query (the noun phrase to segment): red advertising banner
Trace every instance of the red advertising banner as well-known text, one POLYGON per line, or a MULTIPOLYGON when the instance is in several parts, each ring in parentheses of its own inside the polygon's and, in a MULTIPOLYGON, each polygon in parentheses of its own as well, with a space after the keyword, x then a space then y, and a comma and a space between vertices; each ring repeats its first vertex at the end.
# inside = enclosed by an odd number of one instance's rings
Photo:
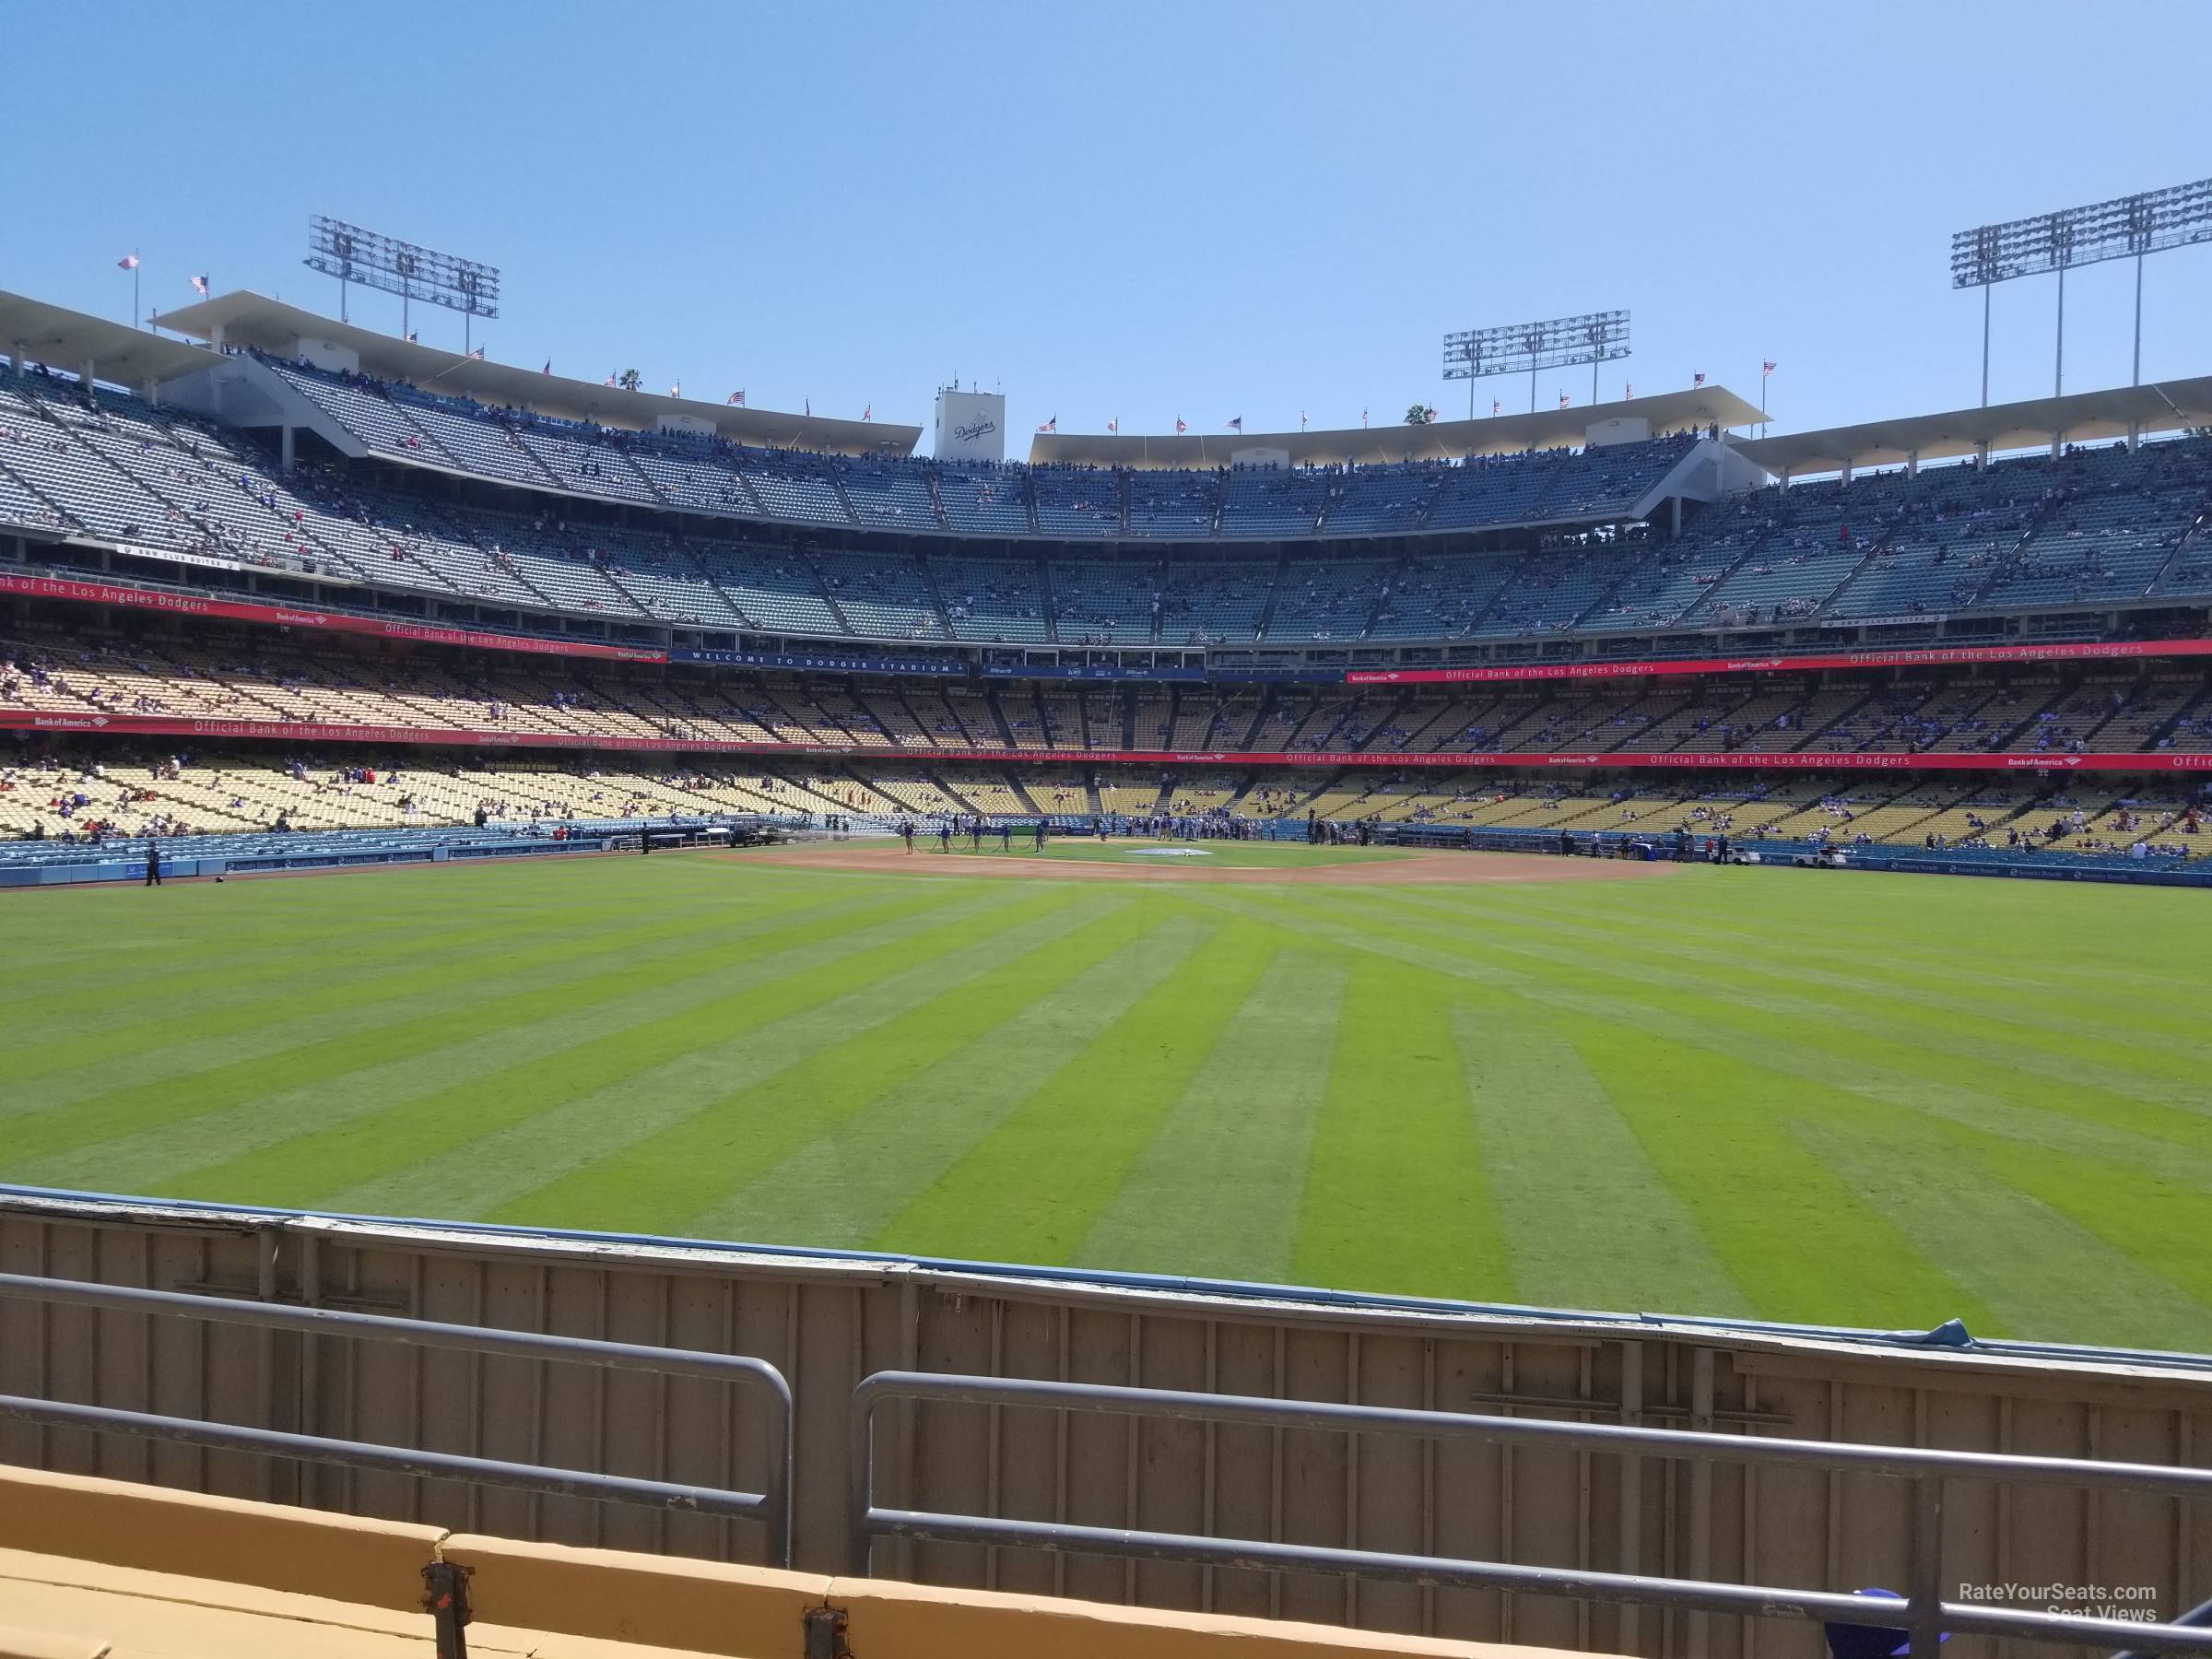
POLYGON ((1849 652, 1790 656, 1729 657, 1613 662, 1583 662, 1426 669, 1347 671, 1346 683, 1353 685, 1460 684, 1653 677, 1676 675, 1959 665, 1979 663, 2123 660, 2212 655, 2212 639, 2154 641, 2064 642, 1849 652))
POLYGON ((787 744, 364 724, 294 723, 0 710, 0 730, 253 739, 288 742, 535 748, 849 759, 877 757, 897 760, 1072 762, 1192 766, 1430 769, 1501 768, 2009 771, 2212 771, 2212 753, 2005 754, 1603 752, 1559 754, 1509 752, 1424 753, 1306 751, 1111 751, 1107 750, 912 748, 873 745, 787 744))
POLYGON ((223 600, 86 581, 0 573, 0 593, 278 626, 331 633, 351 633, 524 653, 649 662, 666 662, 666 653, 657 649, 510 635, 396 619, 371 618, 246 601, 223 600))

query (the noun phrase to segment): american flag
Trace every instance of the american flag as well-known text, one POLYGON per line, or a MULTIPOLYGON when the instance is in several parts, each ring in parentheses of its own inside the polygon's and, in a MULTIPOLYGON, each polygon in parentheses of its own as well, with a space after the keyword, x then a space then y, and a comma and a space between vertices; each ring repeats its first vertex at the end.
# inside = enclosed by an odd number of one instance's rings
POLYGON ((1763 361, 1762 370, 1762 377, 1770 376, 1777 370, 1777 363, 1773 360, 1768 359, 1763 361))
POLYGON ((1175 431, 1180 435, 1188 431, 1187 424, 1180 416, 1175 421, 1175 431))
POLYGON ((542 374, 548 375, 552 374, 552 360, 547 359, 541 371, 542 374))
POLYGON ((1559 404, 1561 408, 1569 407, 1571 400, 1570 394, 1566 391, 1561 391, 1559 397, 1559 404))
POLYGON ((1109 433, 1118 433, 1118 418, 1111 417, 1105 426, 1109 433))
POLYGON ((1693 387, 1701 387, 1705 384, 1706 379, 1704 372, 1699 371, 1694 374, 1693 381, 1693 387))
POLYGON ((681 398, 682 394, 680 379, 672 385, 669 395, 673 398, 681 398))
POLYGON ((484 360, 486 356, 486 347, 476 347, 467 354, 469 359, 475 360, 484 360))
POLYGON ((746 406, 746 392, 741 389, 729 394, 726 403, 731 406, 746 406))
POLYGON ((208 276, 201 275, 190 277, 191 285, 195 292, 204 298, 208 296, 210 291, 210 279, 208 276))
POLYGON ((134 253, 122 257, 117 263, 120 269, 130 271, 134 271, 139 268, 140 263, 139 257, 134 253))
POLYGON ((1498 417, 1501 412, 1501 401, 1494 399, 1493 404, 1492 412, 1493 418, 1498 417))
POLYGON ((616 387, 618 382, 616 376, 610 373, 604 382, 604 386, 611 388, 616 387))
POLYGON ((1243 426, 1243 418, 1240 416, 1230 420, 1226 423, 1228 429, 1241 432, 1243 426))
POLYGON ((1040 433, 1056 433, 1056 415, 1045 422, 1039 425, 1036 430, 1040 433))
POLYGON ((872 421, 872 401, 865 406, 862 418, 864 422, 872 421))

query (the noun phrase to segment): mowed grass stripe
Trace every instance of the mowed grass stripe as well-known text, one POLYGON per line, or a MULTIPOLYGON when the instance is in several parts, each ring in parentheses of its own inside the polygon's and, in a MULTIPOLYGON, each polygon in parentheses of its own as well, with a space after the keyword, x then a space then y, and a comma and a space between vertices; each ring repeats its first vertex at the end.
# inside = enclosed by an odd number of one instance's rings
MULTIPOLYGON (((2039 1003, 2013 992, 1981 996, 1955 982, 1930 989, 1885 963, 1877 974, 1846 975, 1810 968, 1785 947, 1759 956, 1706 951, 1665 938, 1632 938, 1618 931, 1499 924, 1485 937, 1555 959, 1622 969, 1641 964, 1657 978, 1694 977, 1707 985, 1775 993, 1793 987, 1817 991, 1823 1006, 1858 1015, 1877 1031, 1899 1024, 1935 1031, 1954 1046, 1969 1044, 2008 1064, 2036 1065, 2065 1082, 2088 1082, 2100 1075, 2124 1077, 2146 1098, 2189 1100, 2198 1097, 2194 1081, 2212 1061, 2212 1041, 2197 1037, 2201 1018, 2175 1016, 2163 1021, 2133 999, 2116 998, 2108 1014, 2083 1017, 2094 1000, 2077 992, 2050 993, 2039 1003), (1560 944, 1562 933, 1590 938, 1603 949, 1578 948, 1560 944)), ((1374 900, 1406 912, 1453 913, 1461 908, 1422 894, 1389 894, 1374 900)))
POLYGON ((1088 1233, 1147 1142, 1211 1052, 1224 1027, 1262 975, 1278 942, 1265 929, 1226 925, 1076 1058, 1061 1067, 991 1135, 888 1226, 875 1241, 884 1247, 935 1254, 1055 1264, 1067 1262, 1088 1233))
MULTIPOLYGON (((80 1180, 120 1155, 151 1182, 385 1108, 393 1102, 482 1078, 484 1075, 656 1019, 681 1021, 720 1006, 735 1004, 778 978, 863 951, 924 925, 947 907, 941 894, 852 912, 853 931, 823 935, 818 924, 768 927, 715 950, 624 971, 462 1011, 450 1018, 412 1022, 399 1041, 382 1030, 311 1048, 332 1066, 237 1067, 189 1078, 167 1090, 139 1090, 103 1099, 102 1124, 87 1124, 84 1106, 34 1116, 47 1146, 28 1146, 8 1128, 0 1135, 15 1179, 56 1182, 80 1180), (266 1078, 275 1070, 287 1087, 238 1097, 229 1090, 266 1078)), ((1006 903, 1007 894, 971 896, 962 912, 1006 903)))
POLYGON ((916 1049, 938 1040, 934 1020, 971 986, 988 1000, 988 986, 1016 964, 1049 959, 1072 937, 1077 952, 1129 901, 1113 894, 1032 894, 1020 909, 982 918, 929 940, 928 954, 898 947, 865 960, 871 977, 849 990, 787 1006, 772 993, 765 1019, 716 1042, 637 1070, 526 1115, 508 1114, 461 1146, 458 1156, 430 1159, 339 1196, 349 1206, 376 1208, 396 1193, 417 1193, 451 1213, 515 1219, 540 1205, 563 1206, 555 1189, 565 1182, 592 1187, 594 1209, 620 1227, 688 1230, 681 1187, 636 1182, 629 1171, 660 1163, 677 1179, 709 1184, 727 1178, 721 1171, 773 1157, 775 1146, 798 1131, 794 1121, 824 1109, 820 1096, 857 1085, 871 1053, 917 1066, 925 1063, 916 1049), (710 1115, 733 1125, 729 1146, 680 1157, 673 1142, 710 1115))
MULTIPOLYGON (((794 912, 735 924, 708 943, 693 945, 639 962, 584 959, 585 973, 552 986, 510 990, 488 973, 484 988, 492 994, 465 1006, 443 1006, 438 1012, 326 1039, 311 1036, 279 1052, 185 1072, 171 1078, 165 1094, 170 1117, 221 1106, 252 1090, 264 1092, 429 1050, 502 1024, 586 1006, 623 994, 683 982, 784 941, 802 942, 816 931, 794 912)), ((0 1100, 0 1122, 12 1118, 4 1146, 28 1146, 49 1122, 97 1128, 116 1107, 129 1107, 143 1092, 132 1085, 71 1100, 64 1111, 49 1105, 36 1089, 15 1090, 0 1100)), ((860 907, 853 913, 871 920, 922 913, 942 900, 935 896, 911 893, 860 907)))
MULTIPOLYGON (((2047 1160, 2014 1145, 1991 1140, 1983 1142, 1982 1153, 1994 1173, 2128 1256, 2173 1281, 2196 1302, 2212 1308, 2212 1195, 2126 1166, 2088 1159, 2047 1160)), ((2101 1296, 2102 1286, 2084 1280, 2080 1295, 2101 1296)))
MULTIPOLYGON (((1680 1009, 1664 1013, 1639 1002, 1631 991, 1665 1000, 1674 994, 1652 986, 1625 984, 1619 977, 1555 963, 1550 985, 1527 970, 1497 967, 1483 939, 1420 922, 1410 927, 1380 912, 1363 932, 1344 931, 1362 950, 1399 953, 1557 1009, 1587 1059, 1594 1042, 1606 1053, 1666 1057, 1686 1100, 1714 1097, 1730 1115, 1715 1137, 1745 1134, 1746 1163, 1738 1170, 1723 1161, 1699 1165, 1681 1127, 1663 1112, 1639 1112, 1630 1119, 1653 1162, 1712 1242, 1715 1254, 1759 1312, 1769 1317, 1821 1318, 1804 1310, 1819 1275, 1776 1241, 1751 1249, 1746 1218, 1768 1214, 1767 1182, 1794 1182, 1806 1213, 1827 1222, 1841 1217, 1875 1225, 1884 1247, 1874 1252, 1903 1297, 1946 1285, 1950 1305, 1936 1319, 1971 1307, 1990 1324, 1987 1313, 1832 1178, 1817 1169, 1778 1124, 1747 1113, 1744 1101, 1768 1099, 1794 1088, 1825 1094, 1832 1107, 1841 1090, 1823 1091, 1818 1080, 1837 1068, 1827 1055, 1797 1054, 1805 1078, 1765 1074, 1765 1068, 1793 1063, 1780 1024, 1755 1037, 1712 1027, 1701 1016, 1712 1001, 1683 994, 1680 1009), (1719 1074, 1709 1089, 1700 1089, 1697 1074, 1702 1065, 1719 1074), (1587 983, 1604 984, 1607 995, 1573 988, 1587 983), (1715 1230, 1715 1218, 1732 1222, 1733 1235, 1715 1230), (1756 1060, 1715 1049, 1716 1041, 1756 1060), (1694 1199, 1677 1171, 1699 1187, 1694 1199)), ((1846 1290, 1868 1307, 1885 1294, 1880 1280, 1846 1290)), ((1622 1104, 1609 1077, 1600 1074, 1608 1095, 1622 1104)), ((1939 1305, 1932 1296, 1916 1305, 1939 1305)))
POLYGON ((1495 1300, 1511 1297, 1512 1278, 1488 1172, 1482 1166, 1453 1033, 1453 987, 1434 975, 1368 956, 1351 964, 1325 1095, 1300 1205, 1293 1271, 1300 1278, 1329 1277, 1348 1287, 1495 1300))
MULTIPOLYGON (((293 989, 218 1017, 168 1016, 97 1040, 104 1061, 99 1068, 69 1067, 49 1059, 36 1067, 40 1075, 8 1085, 8 1099, 17 1109, 56 1106, 115 1089, 231 1066, 302 1046, 562 986, 618 960, 628 971, 701 947, 702 938, 720 944, 804 918, 830 927, 862 902, 856 894, 842 899, 751 907, 707 921, 692 920, 675 926, 640 924, 628 930, 562 937, 493 951, 475 950, 428 959, 418 970, 362 982, 296 976, 293 989)), ((56 1044, 51 1053, 68 1054, 67 1044, 56 1044)))
POLYGON ((1710 999, 1650 993, 1643 1001, 1561 986, 1525 988, 1521 994, 1548 1007, 1618 1025, 1626 1038, 1640 1030, 1653 1038, 1714 1052, 1869 1102, 1900 1107, 2058 1155, 2093 1157, 2164 1171, 2212 1189, 2212 1160, 2189 1147, 2096 1121, 2073 1104, 2061 1112, 1964 1087, 1921 1069, 1900 1069, 1865 1062, 1849 1045, 1816 1044, 1817 1023, 1794 1018, 1764 1019, 1757 1008, 1734 1009, 1710 999))
MULTIPOLYGON (((182 1177, 195 1189, 296 1190, 304 1182, 319 1202, 364 1182, 457 1149, 506 1124, 537 1118, 618 1083, 686 1057, 711 1053, 710 1077, 724 1079, 743 1038, 776 1021, 940 958, 976 938, 992 937, 1053 906, 1048 895, 1007 896, 982 910, 947 906, 858 934, 830 935, 759 964, 741 984, 715 984, 710 996, 593 1030, 573 1025, 497 1067, 471 1067, 461 1080, 400 1100, 371 1112, 265 1144, 248 1156, 229 1158, 182 1177)), ((619 1135, 619 1122, 607 1119, 603 1132, 619 1135)))
POLYGON ((1603 1021, 1567 1017, 1559 1023, 1631 1128, 1663 1179, 1699 1225, 1759 1316, 1778 1320, 1880 1325, 1904 1313, 1908 1324, 1929 1325, 1959 1316, 1972 1328, 1996 1328, 1996 1319, 1961 1284, 1927 1257, 1798 1139, 1783 1120, 1839 1110, 1834 1092, 1702 1049, 1622 1030, 1603 1021))
POLYGON ((1523 1301, 1618 1311, 1691 1309, 1710 1314, 1749 1314, 1752 1305, 1680 1199, 1665 1182, 1573 1044, 1515 999, 1471 994, 1453 1008, 1453 1029, 1481 1157, 1505 1245, 1513 1298, 1523 1301))
MULTIPOLYGON (((2063 1017, 2146 1017, 2184 1035, 2194 996, 2187 983, 2144 973, 2121 952, 2109 965, 2091 966, 1958 939, 1985 937, 1987 902, 1944 894, 1920 894, 1912 921, 1840 945, 1836 900, 1863 891, 1858 883, 1886 878, 1854 876, 1841 895, 1776 891, 1759 894, 1762 932, 1712 926, 1710 911, 1660 917, 1557 897, 1563 889, 1554 887, 1526 890, 1508 909, 1490 902, 1500 889, 1424 888, 1423 899, 1488 917, 1497 915, 1601 945, 1616 939, 1644 944, 1661 939, 1719 962, 1784 960, 1809 971, 1877 975, 1882 983, 1989 1001, 2013 1012, 2023 996, 2043 999, 2043 1006, 2063 1017), (1945 925, 1956 907, 1959 927, 1945 925)), ((1743 877, 1732 873, 1695 871, 1657 886, 1690 882, 1706 908, 1722 894, 1703 883, 1708 877, 1734 888, 1743 877)), ((2110 922, 2092 923, 2100 935, 2110 922)))
MULTIPOLYGON (((2199 1352, 2212 1347, 2212 1311, 2145 1259, 2113 1244, 2026 1191, 1959 1137, 1903 1112, 1891 1112, 1887 1123, 1794 1120, 1792 1129, 1807 1147, 1928 1257, 1937 1261, 1989 1307, 2003 1327, 1975 1335, 2031 1333, 2047 1328, 2053 1309, 2065 1308, 2077 1340, 2118 1344, 2156 1343, 2199 1352), (2093 1298, 2079 1296, 2085 1276, 2099 1287, 2093 1298)), ((2064 1179, 2072 1166, 2037 1177, 2064 1179)))
MULTIPOLYGON (((0 1037, 14 1029, 35 1029, 50 1041, 33 1051, 0 1048, 0 1080, 39 1075, 27 1065, 67 1050, 62 1041, 98 1039, 109 1054, 152 1046, 163 1036, 249 1029, 270 997, 298 987, 301 966, 297 943, 252 951, 240 948, 246 940, 292 932, 284 914, 256 912, 161 952, 142 985, 123 975, 12 1002, 0 1010, 0 1037), (226 964, 220 975, 201 974, 197 964, 212 958, 226 964), (142 994, 158 999, 162 1017, 147 1019, 142 994)), ((558 948, 579 954, 623 942, 673 936, 730 924, 745 914, 831 901, 835 893, 735 893, 721 903, 672 910, 651 889, 495 916, 434 907, 420 891, 396 913, 394 925, 365 934, 346 922, 319 919, 343 943, 312 977, 313 989, 324 995, 403 994, 429 963, 503 961, 511 949, 533 955, 558 948)))
MULTIPOLYGON (((688 1224, 702 1235, 844 1247, 864 1247, 1018 1108, 1041 1084, 1068 1064, 1189 957, 1210 930, 1179 911, 1117 947, 1112 954, 1035 999, 943 1059, 825 1128, 688 1224)), ((1149 906, 1143 920, 1147 925, 1161 908, 1149 906)))
MULTIPOLYGON (((178 971, 216 951, 240 980, 296 971, 302 932, 373 952, 431 946, 449 926, 467 930, 512 923, 539 927, 651 906, 666 915, 680 910, 679 892, 709 904, 741 905, 759 897, 699 867, 647 876, 642 861, 592 860, 590 866, 466 862, 312 880, 287 877, 179 884, 154 893, 92 884, 61 894, 29 895, 11 913, 9 931, 36 941, 45 968, 38 990, 42 998, 98 997, 107 988, 169 991, 178 971)), ((826 878, 808 876, 805 883, 826 889, 826 878)))
MULTIPOLYGON (((165 887, 159 895, 128 888, 35 895, 11 910, 10 930, 37 940, 45 970, 36 994, 38 1013, 65 1013, 103 988, 126 993, 172 983, 179 964, 201 950, 218 949, 227 964, 226 981, 253 983, 296 966, 284 922, 298 917, 300 896, 277 897, 270 889, 283 883, 241 879, 218 889, 201 883, 165 887)), ((364 907, 359 894, 318 893, 315 920, 372 949, 404 948, 410 941, 433 941, 447 929, 470 930, 510 919, 527 922, 531 907, 441 905, 425 886, 444 873, 380 873, 381 904, 364 907)))
MULTIPOLYGON (((1866 953, 1840 959, 1866 971, 1853 973, 1818 965, 1831 953, 1800 949, 1796 935, 1785 934, 1749 942, 1725 937, 1712 944, 1673 924, 1652 924, 1617 916, 1566 918, 1556 912, 1502 914, 1447 889, 1362 895, 1371 901, 1475 924, 1488 937, 1545 943, 1584 959, 1645 965, 1654 975, 1688 972, 1760 975, 1786 970, 1793 985, 1873 994, 1914 1010, 1971 1018, 2018 1022, 2025 1007, 2053 1015, 2061 998, 2079 1030, 2094 1036, 2107 1035, 2111 1019, 2125 1024, 2145 1016, 2141 1001, 2116 994, 2108 1006, 2075 989, 2007 976, 1993 962, 1976 971, 1929 964, 1902 947, 1888 960, 1871 960, 1866 953)), ((2212 1058, 2212 1047, 2184 1033, 2171 1038, 2178 1053, 2200 1046, 2212 1058)), ((2045 1022, 2030 1030, 2066 1029, 2045 1022)))
POLYGON ((1187 1274, 1200 1262, 1207 1275, 1281 1281, 1291 1273, 1301 1193, 1342 1010, 1347 971, 1340 959, 1288 949, 1276 957, 1249 994, 1076 1254, 1079 1265, 1187 1274))
POLYGON ((1865 1099, 1907 1107, 2058 1150, 2076 1150, 2185 1172, 2212 1186, 2212 1159, 2205 1148, 2206 1124, 2196 1114, 2084 1087, 2055 1087, 2030 1067, 2006 1067, 1947 1053, 1936 1044, 1893 1041, 1871 1033, 1883 1028, 1811 999, 1745 988, 1730 994, 1555 962, 1548 982, 1531 982, 1519 988, 1531 1000, 1736 1056, 1865 1099))
MULTIPOLYGON (((1427 936, 1442 948, 1520 977, 1521 986, 1577 986, 1629 1007, 1668 1010, 1696 1023, 1749 1020, 1764 1030, 1774 1018, 1789 1021, 1794 1040, 1830 1050, 1850 1064, 1874 1053, 1900 1058, 1909 1077, 1972 1076, 2022 1102, 2199 1147, 2212 1135, 2212 1118, 2197 1104, 2203 1090, 2016 1047, 2008 1039, 1985 1034, 1999 1022, 1984 1018, 1947 1022, 1900 999, 1832 993, 1826 999, 1794 994, 1781 963, 1771 972, 1683 969, 1639 973, 1616 956, 1594 957, 1498 932, 1473 934, 1427 914, 1376 909, 1374 929, 1404 939, 1427 936)), ((1609 1012, 1585 999, 1569 1003, 1586 1011, 1609 1012)), ((2007 1033, 2023 1034, 2023 1027, 2004 1025, 2007 1033)))

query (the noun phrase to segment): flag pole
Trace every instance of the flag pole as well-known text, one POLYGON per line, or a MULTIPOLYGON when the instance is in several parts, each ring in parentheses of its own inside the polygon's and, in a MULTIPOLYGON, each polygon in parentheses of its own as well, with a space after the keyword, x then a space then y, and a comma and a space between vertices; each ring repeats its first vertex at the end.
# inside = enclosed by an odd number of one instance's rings
POLYGON ((141 258, 135 249, 133 255, 134 305, 133 328, 137 330, 141 325, 140 284, 141 258))

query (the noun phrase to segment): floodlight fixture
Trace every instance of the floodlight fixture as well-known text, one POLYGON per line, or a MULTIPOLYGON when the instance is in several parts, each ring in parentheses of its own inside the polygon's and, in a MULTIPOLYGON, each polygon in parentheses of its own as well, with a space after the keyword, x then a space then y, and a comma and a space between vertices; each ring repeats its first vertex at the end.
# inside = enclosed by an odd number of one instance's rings
POLYGON ((2054 371, 2054 395, 2063 394, 2065 275, 2071 267, 2124 258, 2136 260, 2134 385, 2139 385, 2143 260, 2147 254, 2212 241, 2212 179, 1956 232, 1951 241, 1951 267, 1954 288, 1983 288, 1984 294, 1983 405, 1988 404, 1990 289, 1999 282, 2054 272, 2059 280, 2057 354, 2054 371))
MULTIPOLYGON (((1531 412, 1535 412, 1538 371, 1586 363, 1593 366, 1593 403, 1596 402, 1597 365, 1630 356, 1629 311, 1616 310, 1582 315, 1446 334, 1442 349, 1442 378, 1472 382, 1500 374, 1528 372, 1531 380, 1531 412)), ((1474 387, 1470 385, 1470 418, 1474 411, 1474 387)))
POLYGON ((311 268, 337 278, 341 284, 341 321, 347 320, 346 289, 353 282, 401 296, 403 302, 403 335, 408 335, 410 302, 420 300, 461 312, 465 318, 465 351, 470 343, 469 323, 476 318, 495 319, 500 315, 500 273, 496 267, 394 239, 326 216, 315 215, 310 218, 310 251, 303 263, 311 268))

